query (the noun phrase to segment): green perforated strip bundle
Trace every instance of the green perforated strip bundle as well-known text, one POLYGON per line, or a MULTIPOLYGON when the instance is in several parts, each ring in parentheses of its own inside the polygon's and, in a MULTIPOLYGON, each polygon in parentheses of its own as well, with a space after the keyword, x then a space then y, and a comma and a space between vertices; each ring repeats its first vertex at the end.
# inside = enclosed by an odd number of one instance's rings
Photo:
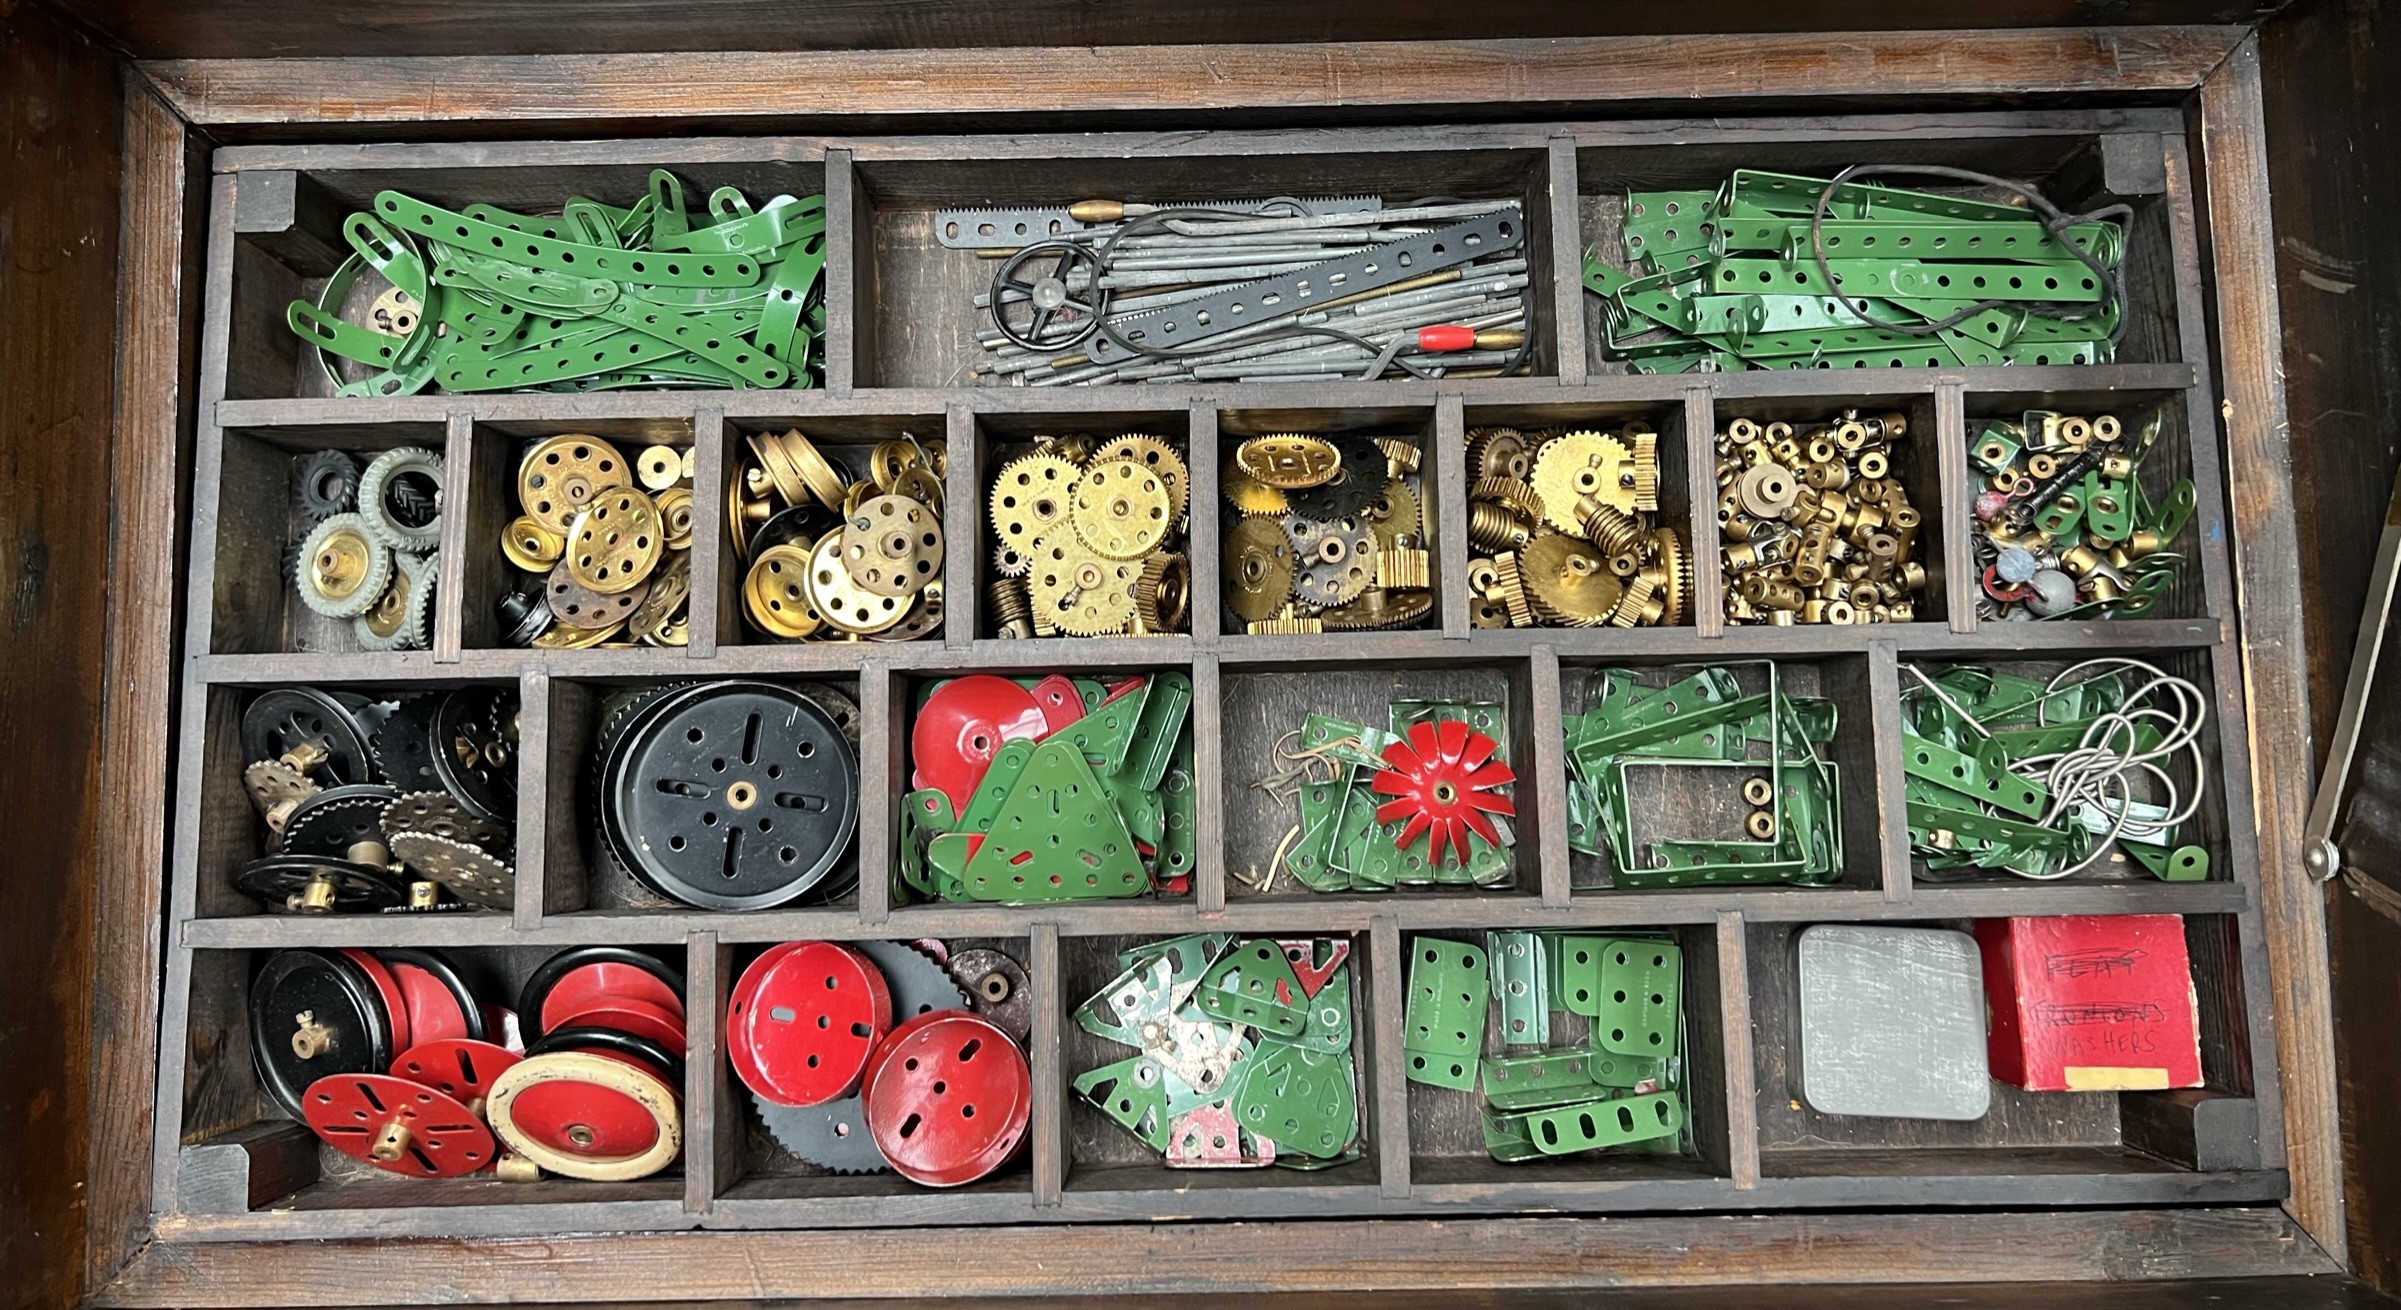
POLYGON ((1354 1024, 1347 938, 1242 939, 1230 934, 1198 934, 1140 946, 1119 956, 1123 972, 1076 1010, 1076 1022, 1089 1033, 1140 1053, 1081 1072, 1072 1081, 1078 1096, 1180 1168, 1329 1167, 1362 1158, 1358 1084, 1351 1050, 1354 1024))
POLYGON ((519 390, 584 391, 642 387, 809 387, 820 368, 814 347, 824 334, 825 197, 778 195, 756 210, 735 187, 718 187, 700 213, 688 212, 681 180, 662 169, 651 173, 649 194, 626 209, 575 196, 554 217, 519 214, 480 204, 454 211, 390 190, 342 225, 351 253, 314 301, 293 301, 286 322, 314 350, 340 396, 398 396, 435 388, 451 392, 519 390))
POLYGON ((2108 219, 2053 225, 2020 205, 1879 185, 1739 169, 1716 191, 1631 191, 1626 198, 1618 260, 1587 250, 1582 281, 1604 306, 1606 351, 1645 373, 1820 367, 1970 367, 2109 363, 2121 313, 2115 273, 2124 257, 2124 227, 2108 219))
POLYGON ((1572 850, 1612 857, 1611 885, 1622 890, 1765 883, 1823 884, 1840 878, 1842 863, 1839 769, 1824 753, 1834 739, 1837 715, 1832 701, 1785 695, 1775 663, 1760 660, 1743 664, 1644 671, 1617 669, 1596 670, 1587 686, 1585 712, 1565 717, 1569 777, 1568 838, 1572 850), (1644 797, 1661 793, 1680 803, 1702 788, 1723 792, 1729 831, 1707 836, 1658 832, 1671 821, 1706 811, 1684 803, 1644 804, 1644 797), (1751 669, 1757 691, 1746 690, 1739 669, 1751 669))

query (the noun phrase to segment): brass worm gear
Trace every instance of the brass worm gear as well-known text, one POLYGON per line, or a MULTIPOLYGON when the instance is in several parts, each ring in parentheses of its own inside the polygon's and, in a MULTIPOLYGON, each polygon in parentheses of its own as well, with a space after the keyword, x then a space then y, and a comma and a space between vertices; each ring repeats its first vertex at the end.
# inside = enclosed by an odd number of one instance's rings
POLYGON ((1141 561, 1106 559, 1091 552, 1073 533, 1037 539, 1033 553, 1034 566, 1028 580, 1035 612, 1062 633, 1083 638, 1122 632, 1135 616, 1134 584, 1140 573, 1141 561))
POLYGON ((995 475, 989 501, 989 516, 997 541, 1031 553, 1033 542, 1069 519, 1072 494, 1083 472, 1075 463, 1048 451, 1037 451, 1006 463, 995 475))
POLYGON ((297 560, 295 587, 305 607, 328 618, 355 618, 373 607, 390 583, 395 567, 391 550, 372 537, 361 515, 354 512, 335 515, 318 524, 302 541, 297 560))
POLYGON ((1520 518, 1531 520, 1543 520, 1546 501, 1534 488, 1517 479, 1505 476, 1489 476, 1479 480, 1470 489, 1470 499, 1498 504, 1520 518))
POLYGON ((369 464, 359 480, 357 495, 358 511, 370 535, 381 544, 398 551, 427 552, 439 545, 444 467, 442 455, 421 447, 402 447, 385 452, 369 464), (396 494, 408 494, 395 480, 413 473, 431 481, 434 488, 431 510, 422 523, 412 524, 395 515, 391 501, 396 494))

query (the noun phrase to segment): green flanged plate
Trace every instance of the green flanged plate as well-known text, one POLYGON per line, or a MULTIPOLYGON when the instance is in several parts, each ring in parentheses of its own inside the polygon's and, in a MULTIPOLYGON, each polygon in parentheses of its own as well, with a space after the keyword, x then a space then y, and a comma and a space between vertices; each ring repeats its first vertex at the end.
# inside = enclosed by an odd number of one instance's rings
POLYGON ((1548 1052, 1537 1055, 1489 1058, 1483 1061, 1482 1078, 1486 1102, 1497 1110, 1516 1112, 1593 1100, 1601 1093, 1588 1070, 1587 1056, 1582 1052, 1548 1052))
POLYGON ((1093 1106, 1163 1154, 1168 1149, 1172 1111, 1168 1086, 1170 1075, 1146 1054, 1081 1073, 1073 1081, 1074 1090, 1093 1106))
POLYGON ((1279 1037, 1299 1037, 1309 1026, 1310 1010, 1296 974, 1281 948, 1272 939, 1256 938, 1229 952, 1210 965, 1193 997, 1202 1012, 1225 1023, 1251 1025, 1279 1037))
POLYGON ((1352 998, 1348 968, 1346 964, 1336 967, 1314 997, 1308 999, 1308 1025, 1301 1039, 1307 1045, 1330 1052, 1346 1052, 1350 1049, 1354 1034, 1352 998))
POLYGON ((1538 1152, 1545 1155, 1565 1155, 1595 1149, 1673 1137, 1683 1129, 1684 1113, 1681 1098, 1667 1092, 1543 1109, 1512 1116, 1538 1152))
POLYGON ((1607 945, 1600 968, 1601 1013, 1594 1021, 1601 1049, 1624 1054, 1663 1057, 1676 1055, 1681 1007, 1681 950, 1671 942, 1616 938, 1607 945))
POLYGON ((966 891, 971 899, 1023 903, 1136 895, 1148 889, 1148 878, 1124 823, 1073 742, 1048 739, 1037 744, 983 844, 967 868, 966 891))
POLYGON ((1485 953, 1474 945, 1432 937, 1418 937, 1414 944, 1405 1017, 1404 1048, 1420 1052, 1472 1056, 1480 1054, 1490 997, 1485 953))
POLYGON ((1502 1015, 1501 1041, 1510 1046, 1541 1045, 1548 1043, 1551 1000, 1543 939, 1531 931, 1496 931, 1486 933, 1487 960, 1494 977, 1490 982, 1499 997, 1502 1015))
POLYGON ((1358 1136, 1358 1104, 1351 1058, 1276 1039, 1261 1039, 1230 1101, 1238 1126, 1275 1142, 1278 1148, 1320 1159, 1339 1158, 1358 1136))

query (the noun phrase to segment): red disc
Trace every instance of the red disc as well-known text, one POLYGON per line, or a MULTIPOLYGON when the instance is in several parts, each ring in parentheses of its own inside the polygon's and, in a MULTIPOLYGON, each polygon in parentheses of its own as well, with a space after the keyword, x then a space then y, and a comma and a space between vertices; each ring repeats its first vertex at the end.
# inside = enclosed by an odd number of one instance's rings
POLYGON ((648 971, 632 965, 609 962, 597 962, 568 971, 541 1001, 540 1031, 545 1033, 560 1028, 568 1016, 594 1009, 602 1000, 631 999, 661 1007, 680 1021, 685 1013, 683 1002, 666 982, 648 971))
POLYGON ((803 942, 772 949, 744 971, 729 1000, 725 1037, 730 1060, 745 1084, 765 1100, 787 1106, 816 1106, 849 1095, 855 1088, 870 1056, 892 1026, 892 1007, 887 980, 873 963, 851 948, 828 942, 803 942))
POLYGON ((415 964, 400 959, 386 964, 403 997, 407 1012, 406 1030, 410 1044, 419 1045, 455 1038, 465 1039, 470 1032, 467 1017, 457 997, 439 977, 415 964))
MULTIPOLYGON (((682 1017, 646 1001, 616 997, 598 999, 586 1008, 561 1016, 556 1024, 545 1026, 548 1032, 587 1026, 609 1028, 643 1037, 660 1044, 679 1057, 688 1051, 685 1024, 682 1017)), ((545 1013, 551 1013, 551 1007, 545 1005, 545 1013)))
POLYGON ((1046 725, 1045 734, 1057 731, 1080 720, 1085 715, 1081 692, 1073 680, 1063 675, 1054 674, 1041 679, 1030 691, 1044 717, 1046 725))
POLYGON ((1049 722, 1033 694, 1005 678, 992 675, 968 675, 948 681, 935 689, 916 715, 911 734, 913 789, 938 788, 951 799, 954 814, 963 814, 974 791, 1003 742, 1038 738, 1049 730, 1049 722))
POLYGON ((1031 1108, 1030 1070, 1025 1056, 1004 1031, 987 1019, 962 1011, 935 1011, 901 1024, 878 1049, 865 1078, 864 1114, 875 1143, 898 1174, 923 1185, 959 1186, 986 1176, 1010 1160, 1024 1140, 1031 1108))
POLYGON ((465 1103, 482 1098, 491 1082, 522 1058, 495 1044, 460 1038, 421 1043, 403 1052, 391 1068, 391 1076, 418 1083, 465 1103))
POLYGON ((555 1081, 530 1086, 516 1096, 508 1112, 514 1131, 561 1155, 597 1160, 641 1157, 658 1145, 662 1133, 657 1118, 640 1101, 621 1091, 587 1082, 555 1081))
POLYGON ((370 952, 355 948, 340 948, 338 953, 355 963, 370 977, 384 1005, 392 1033, 391 1050, 404 1050, 414 1043, 410 1014, 404 989, 392 970, 370 952))
POLYGON ((492 1132, 456 1099, 433 1088, 400 1077, 364 1074, 328 1076, 311 1084, 302 1098, 308 1124, 322 1139, 344 1153, 388 1171, 415 1177, 458 1177, 486 1168, 496 1158, 497 1148, 492 1132))

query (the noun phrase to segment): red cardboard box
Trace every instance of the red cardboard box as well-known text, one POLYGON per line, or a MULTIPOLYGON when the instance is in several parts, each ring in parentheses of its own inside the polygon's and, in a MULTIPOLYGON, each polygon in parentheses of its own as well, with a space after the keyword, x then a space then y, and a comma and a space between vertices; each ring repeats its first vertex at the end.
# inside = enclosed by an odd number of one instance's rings
POLYGON ((1981 951, 1988 1010, 1988 1054, 1992 1078, 2032 1091, 2147 1090, 2202 1086, 2197 1036, 2197 1004, 2181 917, 2172 915, 2031 917, 1977 921, 1975 932, 1981 951))

